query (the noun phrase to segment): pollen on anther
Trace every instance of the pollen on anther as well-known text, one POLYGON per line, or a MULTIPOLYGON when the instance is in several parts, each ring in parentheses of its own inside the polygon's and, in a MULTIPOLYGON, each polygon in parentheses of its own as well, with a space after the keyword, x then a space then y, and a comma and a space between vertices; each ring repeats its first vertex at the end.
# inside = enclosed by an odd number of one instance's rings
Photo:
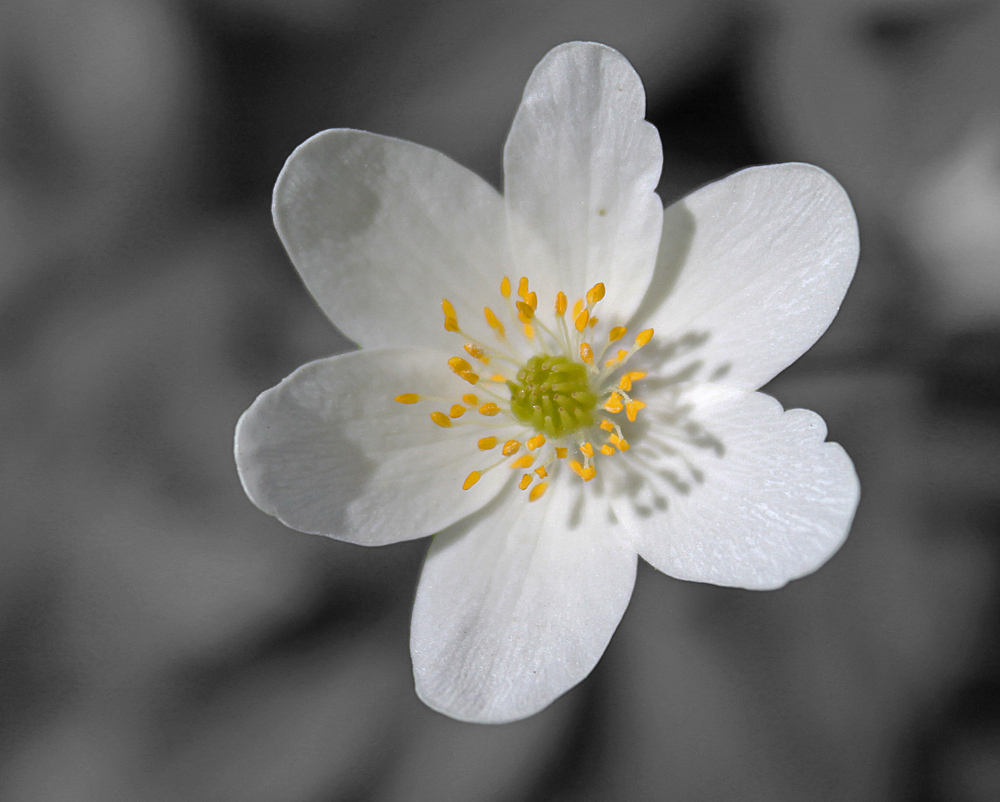
POLYGON ((498 443, 498 438, 491 436, 483 438, 478 441, 478 448, 484 451, 493 449, 498 443))
POLYGON ((544 434, 537 434, 526 441, 526 445, 529 451, 533 451, 543 446, 546 441, 544 434))
POLYGON ((567 307, 567 298, 563 292, 559 291, 556 296, 555 313, 557 316, 561 316, 565 314, 567 307))
POLYGON ((404 404, 413 404, 421 400, 419 394, 413 393, 405 393, 395 397, 394 401, 404 404))
POLYGON ((513 469, 523 469, 530 468, 534 461, 534 456, 529 455, 525 455, 512 462, 510 466, 513 469))
POLYGON ((500 287, 501 295, 505 298, 509 298, 511 293, 511 286, 509 278, 505 276, 502 280, 500 287))
POLYGON ((587 364, 593 364, 593 351, 591 345, 585 342, 580 344, 580 356, 582 361, 587 364))
POLYGON ((626 413, 629 420, 634 421, 639 410, 640 410, 646 406, 644 402, 636 400, 631 400, 626 405, 626 413))
POLYGON ((451 420, 443 413, 439 411, 435 411, 429 414, 434 423, 443 428, 449 428, 452 424, 451 420))
POLYGON ((632 371, 622 375, 619 382, 619 389, 629 392, 632 388, 633 382, 645 378, 647 374, 641 371, 632 371))
POLYGON ((487 362, 488 360, 484 359, 485 351, 481 346, 473 343, 467 343, 463 346, 467 353, 474 358, 487 362))
POLYGON ((627 332, 627 328, 623 326, 616 326, 611 329, 609 333, 609 342, 615 342, 621 339, 627 332))
POLYGON ((455 404, 450 408, 449 413, 449 417, 453 419, 458 418, 465 414, 467 408, 460 404, 455 404))
POLYGON ((495 402, 486 402, 479 407, 479 413, 485 416, 491 417, 499 414, 500 408, 495 402))
POLYGON ((562 459, 566 458, 568 453, 568 448, 562 447, 557 447, 555 450, 557 459, 562 459))
POLYGON ((529 486, 533 480, 533 477, 529 474, 524 474, 519 482, 519 489, 524 490, 529 486))
POLYGON ((460 375, 463 372, 472 372, 472 365, 461 357, 453 357, 448 360, 448 365, 455 373, 460 375))
POLYGON ((463 484, 463 490, 467 490, 477 483, 481 477, 481 472, 477 471, 472 471, 465 480, 463 484))
POLYGON ((615 424, 609 419, 606 418, 601 421, 600 426, 601 429, 608 432, 614 432, 615 424))
POLYGON ((533 487, 529 495, 529 503, 538 500, 546 491, 549 484, 545 482, 541 482, 533 487))
POLYGON ((587 300, 588 304, 593 305, 602 300, 605 295, 605 285, 599 282, 592 287, 587 293, 587 300))
POLYGON ((549 475, 544 465, 539 467, 535 469, 535 473, 541 478, 545 478, 549 475))
POLYGON ((524 299, 528 296, 528 280, 526 277, 522 277, 519 281, 518 290, 518 296, 524 299))
POLYGON ((478 401, 478 397, 474 394, 466 394, 462 396, 463 402, 471 406, 477 405, 478 401))
POLYGON ((586 327, 590 317, 589 311, 587 309, 583 309, 575 318, 574 323, 575 328, 579 331, 582 332, 586 327))
POLYGON ((613 392, 603 406, 606 411, 613 413, 620 413, 624 408, 624 406, 621 395, 617 392, 613 392))
POLYGON ((630 447, 629 443, 623 438, 619 438, 618 442, 616 444, 617 448, 622 452, 628 451, 630 447))
POLYGON ((585 455, 592 458, 594 455, 594 450, 592 444, 589 442, 585 442, 580 445, 580 451, 585 455))
POLYGON ((534 315, 534 310, 530 305, 523 301, 516 301, 516 307, 519 313, 519 318, 522 323, 528 323, 534 315))
POLYGON ((504 445, 502 450, 503 456, 512 456, 520 449, 521 443, 516 440, 509 440, 504 445))
POLYGON ((654 333, 654 329, 650 328, 643 331, 638 334, 635 341, 636 347, 641 347, 647 344, 651 339, 654 333))
POLYGON ((607 456, 611 456, 616 453, 614 447, 608 444, 601 445, 600 451, 603 455, 607 456))
POLYGON ((569 463, 572 470, 576 473, 586 482, 594 478, 596 471, 592 466, 585 467, 575 460, 574 460, 569 463))
POLYGON ((619 349, 615 357, 606 361, 606 366, 610 366, 625 359, 628 355, 628 351, 623 349, 619 349))
POLYGON ((537 310, 537 294, 533 291, 526 294, 524 301, 534 310, 537 310))

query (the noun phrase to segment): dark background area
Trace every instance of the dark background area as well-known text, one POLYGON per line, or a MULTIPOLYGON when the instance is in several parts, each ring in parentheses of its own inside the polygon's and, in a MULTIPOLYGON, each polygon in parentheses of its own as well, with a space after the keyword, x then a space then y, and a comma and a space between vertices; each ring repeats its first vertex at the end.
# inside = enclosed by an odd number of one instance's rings
POLYGON ((622 0, 618 2, 271 0, 7 0, 0 12, 0 481, 0 800, 132 800, 322 801, 331 800, 875 800, 972 802, 1000 797, 1000 684, 998 552, 1000 525, 1000 9, 978 0, 622 0), (816 409, 855 460, 863 496, 851 538, 826 567, 778 592, 758 593, 680 582, 642 566, 632 604, 604 659, 585 682, 531 720, 497 728, 458 724, 424 708, 413 693, 408 651, 409 610, 426 542, 368 550, 287 530, 251 505, 240 488, 232 457, 232 427, 253 398, 305 361, 348 348, 302 288, 270 225, 270 190, 285 158, 299 142, 325 127, 359 127, 433 146, 501 186, 500 151, 525 81, 547 49, 574 38, 600 41, 620 49, 641 74, 666 153, 660 194, 665 202, 746 165, 794 160, 818 163, 844 184, 857 207, 863 240, 860 270, 837 320, 815 349, 766 388, 786 405, 816 409))

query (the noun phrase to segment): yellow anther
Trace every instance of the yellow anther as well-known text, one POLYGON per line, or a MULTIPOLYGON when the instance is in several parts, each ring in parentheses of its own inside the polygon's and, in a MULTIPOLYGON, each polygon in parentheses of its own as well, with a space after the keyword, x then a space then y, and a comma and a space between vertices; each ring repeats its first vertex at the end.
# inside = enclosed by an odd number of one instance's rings
POLYGON ((577 318, 584 307, 584 303, 582 299, 578 299, 574 304, 572 312, 572 316, 574 320, 577 318))
POLYGON ((511 293, 511 285, 509 279, 505 276, 501 282, 500 289, 501 293, 504 298, 509 298, 511 293))
POLYGON ((626 405, 626 413, 629 420, 634 422, 638 411, 647 406, 643 401, 631 400, 626 405))
POLYGON ((516 440, 509 440, 503 445, 502 453, 505 457, 514 455, 521 448, 521 443, 516 440))
POLYGON ((461 357, 453 357, 448 360, 448 365, 455 373, 460 375, 463 372, 472 372, 472 365, 461 357))
POLYGON ((579 352, 582 361, 587 364, 593 364, 594 357, 592 348, 589 343, 583 342, 580 346, 579 352))
POLYGON ((529 486, 533 480, 533 477, 529 474, 524 474, 521 479, 519 483, 519 489, 524 490, 529 486))
POLYGON ((529 503, 538 500, 546 491, 549 484, 545 482, 541 482, 532 489, 529 495, 529 503))
POLYGON ((525 303, 527 303, 533 310, 537 310, 537 294, 532 291, 527 294, 525 298, 525 303))
POLYGON ((519 281, 518 290, 518 296, 522 298, 522 299, 526 299, 528 292, 528 280, 526 277, 522 277, 519 281))
POLYGON ((500 408, 495 402, 486 402, 479 407, 479 413, 485 416, 491 417, 500 413, 500 408))
POLYGON ((589 442, 585 442, 580 445, 580 451, 586 456, 592 458, 594 455, 594 450, 593 445, 589 442))
POLYGON ((464 371, 458 372, 459 377, 474 385, 478 382, 479 378, 478 374, 475 373, 471 371, 464 371))
POLYGON ((534 314, 534 310, 530 305, 523 301, 517 301, 515 304, 519 314, 518 316, 522 323, 528 323, 532 318, 534 314))
POLYGON ((576 329, 581 332, 586 328, 590 315, 588 309, 584 309, 574 318, 574 324, 576 329))
POLYGON ((629 450, 630 446, 628 442, 624 438, 620 438, 616 444, 617 448, 622 452, 629 450))
POLYGON ((587 293, 587 301, 589 305, 593 305, 602 300, 605 295, 605 285, 599 282, 592 287, 587 293))
POLYGON ((596 474, 596 469, 590 466, 585 467, 575 460, 574 460, 569 463, 571 469, 581 477, 586 482, 590 481, 596 474))
POLYGON ((590 328, 594 328, 597 324, 598 322, 598 318, 592 316, 589 320, 588 324, 590 328))
POLYGON ((512 462, 510 466, 513 469, 523 469, 530 468, 533 463, 535 458, 530 455, 525 455, 512 462))
POLYGON ((503 339, 505 333, 503 325, 492 310, 488 307, 484 307, 484 315, 490 327, 496 331, 498 338, 503 339))
POLYGON ((478 471, 472 471, 465 480, 463 484, 463 490, 467 490, 477 483, 481 477, 482 474, 478 471))
POLYGON ((478 401, 478 397, 474 394, 466 394, 462 396, 463 402, 471 406, 477 405, 478 401))
POLYGON ((544 434, 537 434, 526 441, 526 446, 530 452, 542 447, 546 441, 544 434))
POLYGON ((601 429, 608 432, 614 432, 615 424, 609 419, 606 418, 601 421, 600 426, 601 429))
POLYGON ((606 366, 610 366, 623 360, 628 356, 628 352, 624 349, 620 349, 615 357, 606 361, 606 366))
POLYGON ((450 408, 449 413, 449 417, 453 419, 458 418, 465 414, 467 408, 459 404, 455 404, 450 408))
POLYGON ((557 459, 562 459, 566 458, 568 453, 568 449, 564 447, 557 447, 555 450, 557 459))
POLYGON ((611 444, 617 446, 622 439, 615 434, 610 434, 608 439, 611 444))
POLYGON ((478 448, 484 451, 493 449, 497 444, 499 440, 495 437, 492 436, 483 438, 478 441, 478 448))
POLYGON ((439 411, 436 411, 429 414, 434 423, 443 428, 448 428, 452 426, 451 420, 443 413, 439 411))
POLYGON ((601 446, 600 451, 604 456, 610 456, 615 454, 615 449, 612 445, 605 444, 601 446))
POLYGON ((559 291, 556 296, 555 313, 557 316, 561 316, 565 314, 567 307, 567 298, 563 292, 559 291))
POLYGON ((449 317, 445 317, 444 327, 447 331, 454 332, 459 332, 459 328, 457 318, 449 317))
POLYGON ((524 323, 524 329, 525 337, 530 340, 535 338, 535 334, 534 329, 532 325, 528 323, 524 323))
POLYGON ((484 359, 485 352, 481 346, 473 343, 466 343, 463 347, 469 355, 476 359, 484 359))
POLYGON ((620 413, 624 408, 622 397, 618 392, 613 392, 603 406, 603 408, 612 413, 620 413))
POLYGON ((420 399, 419 394, 413 393, 405 393, 395 397, 394 401, 404 404, 412 404, 417 403, 420 399))
POLYGON ((545 466, 540 466, 535 469, 535 473, 541 478, 547 478, 548 474, 545 466))
POLYGON ((613 327, 609 333, 609 342, 615 342, 621 339, 627 332, 627 328, 623 326, 617 326, 613 327))
POLYGON ((635 341, 636 348, 646 345, 651 339, 654 333, 654 329, 650 328, 643 331, 638 334, 635 341))
POLYGON ((447 299, 442 299, 442 309, 444 313, 445 317, 457 318, 456 312, 453 306, 447 299))
POLYGON ((502 383, 507 381, 506 377, 500 374, 494 374, 490 379, 490 381, 502 383))
POLYGON ((628 372, 622 375, 619 382, 618 388, 626 392, 631 391, 633 382, 645 378, 647 374, 646 372, 638 371, 631 372, 628 372))

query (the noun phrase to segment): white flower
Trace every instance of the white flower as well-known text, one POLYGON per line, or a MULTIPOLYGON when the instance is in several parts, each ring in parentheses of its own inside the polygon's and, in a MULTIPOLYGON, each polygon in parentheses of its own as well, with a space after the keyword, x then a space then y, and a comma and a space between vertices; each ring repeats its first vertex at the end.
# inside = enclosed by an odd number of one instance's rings
POLYGON ((852 463, 814 412, 790 410, 755 390, 800 356, 828 328, 852 277, 858 254, 856 223, 847 195, 824 171, 800 163, 748 169, 696 192, 664 211, 655 193, 662 157, 658 134, 644 119, 644 93, 638 77, 620 53, 595 43, 569 43, 550 51, 530 78, 504 150, 505 195, 435 150, 356 130, 331 130, 316 135, 293 152, 276 184, 273 210, 278 232, 302 278, 327 315, 363 349, 307 364, 257 399, 236 426, 236 457, 245 490, 256 505, 292 528, 369 546, 433 535, 412 611, 411 648, 417 692, 428 705, 457 719, 504 722, 536 713, 589 674, 607 645, 631 597, 638 555, 673 577, 749 588, 776 588, 821 566, 846 538, 860 492, 852 463))

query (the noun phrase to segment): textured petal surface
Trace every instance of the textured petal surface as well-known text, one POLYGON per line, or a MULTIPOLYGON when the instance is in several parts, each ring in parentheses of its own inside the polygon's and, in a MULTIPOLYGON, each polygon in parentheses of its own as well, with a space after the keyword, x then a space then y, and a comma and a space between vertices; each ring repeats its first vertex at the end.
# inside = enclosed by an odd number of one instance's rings
POLYGON ((694 355, 712 373, 723 374, 726 384, 756 390, 804 353, 830 325, 853 276, 858 256, 857 224, 849 199, 840 185, 823 170, 809 165, 792 163, 747 169, 701 189, 666 209, 657 271, 636 320, 639 325, 655 327, 659 335, 670 337, 693 334, 706 338, 694 355))
POLYGON ((626 608, 633 589, 636 565, 635 550, 608 524, 606 505, 565 474, 541 500, 530 503, 519 490, 505 491, 484 510, 435 537, 420 580, 413 613, 411 648, 418 695, 431 707, 461 720, 498 723, 518 719, 537 712, 588 675, 605 649, 626 608))
POLYGON ((859 483, 851 461, 839 444, 824 442, 827 427, 817 414, 801 409, 784 411, 776 400, 764 394, 705 385, 685 394, 683 408, 651 403, 646 415, 649 428, 642 438, 635 438, 633 464, 645 463, 645 469, 629 478, 627 492, 620 487, 612 500, 616 514, 629 531, 641 556, 661 571, 679 578, 754 589, 776 588, 819 567, 838 549, 847 535, 859 497, 859 483))
POLYGON ((496 293, 502 276, 510 271, 503 199, 489 184, 437 151, 400 140, 354 130, 336 129, 320 133, 305 142, 289 157, 274 189, 273 212, 278 233, 307 287, 333 322, 347 335, 364 347, 415 344, 451 351, 457 339, 444 331, 440 303, 444 296, 453 302, 461 319, 473 314, 479 319, 487 292, 496 293))
POLYGON ((430 403, 402 404, 393 400, 396 395, 409 392, 456 398, 473 388, 447 370, 447 356, 420 348, 392 348, 354 352, 309 363, 257 398, 237 423, 235 457, 244 489, 256 505, 294 529, 366 545, 378 545, 430 535, 478 509, 496 494, 506 477, 493 471, 467 492, 461 489, 467 475, 490 460, 476 445, 484 430, 475 426, 439 427, 429 419, 430 403))
POLYGON ((522 273, 539 282, 540 298, 561 290, 577 298, 597 282, 605 282, 619 320, 608 317, 608 323, 624 322, 637 307, 652 276, 662 225, 663 205, 654 191, 662 168, 662 152, 656 128, 644 121, 645 97, 639 77, 621 54, 600 44, 574 42, 552 49, 535 69, 527 85, 504 150, 505 191, 514 257, 522 273))

